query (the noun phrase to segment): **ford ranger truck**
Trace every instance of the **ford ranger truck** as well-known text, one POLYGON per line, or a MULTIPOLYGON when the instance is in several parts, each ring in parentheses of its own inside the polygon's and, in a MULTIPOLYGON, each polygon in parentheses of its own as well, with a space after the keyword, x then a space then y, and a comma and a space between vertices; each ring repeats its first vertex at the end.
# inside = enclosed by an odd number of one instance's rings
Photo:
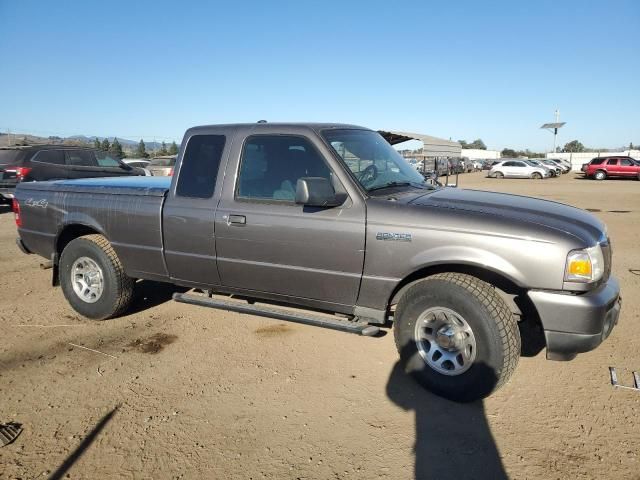
POLYGON ((485 397, 504 384, 514 372, 521 353, 540 343, 550 359, 568 360, 601 344, 616 326, 621 305, 618 281, 611 274, 611 245, 605 225, 592 214, 564 204, 520 196, 429 185, 377 132, 361 127, 337 124, 257 124, 199 126, 186 131, 172 177, 107 178, 25 183, 18 185, 14 206, 21 250, 51 260, 54 286, 59 284, 71 307, 87 318, 101 320, 125 314, 132 303, 136 279, 166 282, 193 289, 173 296, 179 302, 270 317, 371 336, 392 326, 399 355, 407 373, 432 392, 455 401, 470 401, 485 397))

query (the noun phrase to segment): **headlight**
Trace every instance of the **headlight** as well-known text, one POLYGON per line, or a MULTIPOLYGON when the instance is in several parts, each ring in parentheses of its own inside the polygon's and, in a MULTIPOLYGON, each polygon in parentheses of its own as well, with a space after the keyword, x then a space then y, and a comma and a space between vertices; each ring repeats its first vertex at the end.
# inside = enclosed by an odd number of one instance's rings
POLYGON ((575 250, 568 253, 565 274, 565 281, 570 282, 589 283, 597 281, 601 279, 604 273, 604 259, 600 244, 590 248, 579 250, 575 250))

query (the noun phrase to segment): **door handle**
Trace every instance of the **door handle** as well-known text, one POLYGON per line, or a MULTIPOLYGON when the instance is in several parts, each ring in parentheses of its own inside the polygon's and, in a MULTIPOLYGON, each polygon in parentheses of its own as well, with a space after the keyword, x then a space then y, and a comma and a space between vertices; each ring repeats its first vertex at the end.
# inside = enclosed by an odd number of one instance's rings
POLYGON ((228 218, 227 222, 230 226, 231 224, 238 225, 246 225, 246 217, 243 215, 229 215, 228 218))

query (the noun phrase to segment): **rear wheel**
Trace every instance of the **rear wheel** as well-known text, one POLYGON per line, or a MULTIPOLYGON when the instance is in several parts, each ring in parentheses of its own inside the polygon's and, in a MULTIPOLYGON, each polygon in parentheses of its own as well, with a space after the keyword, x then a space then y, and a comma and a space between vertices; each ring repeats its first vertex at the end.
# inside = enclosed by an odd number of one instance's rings
POLYGON ((134 280, 126 275, 120 261, 112 247, 105 237, 95 234, 77 238, 71 241, 64 249, 60 258, 59 273, 60 283, 65 297, 74 310, 86 317, 99 320, 115 317, 125 312, 132 303, 134 280))
POLYGON ((472 276, 455 273, 445 273, 432 276, 415 284, 408 289, 397 305, 394 321, 394 333, 396 345, 406 372, 426 388, 436 394, 454 401, 469 402, 485 397, 505 384, 516 368, 520 354, 520 337, 516 321, 506 303, 491 285, 472 276))
POLYGON ((494 175, 495 178, 498 179, 502 179, 504 178, 504 174, 501 172, 496 172, 494 175))
POLYGON ((599 170, 594 173, 594 179, 598 180, 602 180, 606 179, 607 175, 605 171, 601 170, 599 170))
POLYGON ((533 172, 531 176, 532 180, 533 179, 539 180, 543 178, 541 174, 538 172, 533 172))

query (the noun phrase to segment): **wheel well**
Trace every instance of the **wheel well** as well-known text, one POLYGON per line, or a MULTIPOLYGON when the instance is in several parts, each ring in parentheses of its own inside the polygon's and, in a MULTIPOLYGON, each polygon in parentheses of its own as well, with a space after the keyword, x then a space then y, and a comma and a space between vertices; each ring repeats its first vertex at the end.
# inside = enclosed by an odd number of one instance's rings
POLYGON ((438 273, 452 272, 465 274, 473 276, 494 286, 513 310, 517 310, 516 314, 520 316, 518 324, 522 338, 522 356, 536 356, 545 347, 545 341, 542 329, 542 324, 538 312, 528 296, 526 289, 517 285, 514 281, 499 273, 478 266, 459 264, 443 264, 426 267, 414 272, 402 280, 396 287, 390 297, 387 307, 389 312, 407 289, 416 282, 438 273))
POLYGON ((67 225, 58 236, 56 243, 56 253, 58 257, 62 252, 68 243, 77 238, 83 236, 93 234, 99 234, 102 232, 99 232, 93 228, 85 225, 79 224, 67 225))
POLYGON ((508 278, 496 272, 472 265, 456 264, 442 264, 427 267, 417 270, 403 279, 395 288, 389 300, 388 306, 390 307, 396 303, 407 287, 419 280, 426 278, 435 274, 449 272, 468 274, 486 282, 494 286, 509 295, 518 295, 523 293, 524 289, 520 287, 508 278))

